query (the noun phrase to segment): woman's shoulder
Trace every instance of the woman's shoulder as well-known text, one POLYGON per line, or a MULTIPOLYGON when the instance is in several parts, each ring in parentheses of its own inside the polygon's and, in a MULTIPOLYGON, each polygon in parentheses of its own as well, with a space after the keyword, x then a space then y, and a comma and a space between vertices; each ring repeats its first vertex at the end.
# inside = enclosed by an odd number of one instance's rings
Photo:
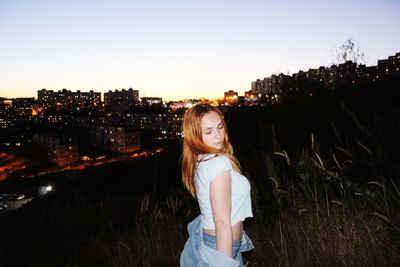
POLYGON ((202 163, 206 165, 212 165, 225 164, 229 163, 230 166, 230 160, 228 155, 224 154, 203 154, 199 156, 199 163, 202 163))
POLYGON ((220 154, 207 154, 200 157, 199 158, 198 171, 198 175, 200 179, 200 180, 205 179, 209 182, 210 182, 218 175, 222 172, 224 171, 228 171, 232 170, 232 167, 228 155, 220 154))
POLYGON ((210 168, 210 167, 214 167, 218 168, 218 167, 222 168, 226 168, 231 167, 231 162, 228 156, 229 155, 221 154, 208 154, 203 157, 199 158, 199 163, 205 167, 210 168))

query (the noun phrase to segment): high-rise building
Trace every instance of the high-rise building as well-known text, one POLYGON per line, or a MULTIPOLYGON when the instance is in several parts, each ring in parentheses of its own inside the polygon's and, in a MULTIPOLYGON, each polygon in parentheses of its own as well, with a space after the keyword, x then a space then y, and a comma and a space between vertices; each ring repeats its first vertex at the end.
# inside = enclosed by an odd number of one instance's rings
POLYGON ((18 98, 10 99, 11 103, 11 108, 16 112, 17 116, 31 116, 36 103, 33 97, 31 98, 18 98))
POLYGON ((43 89, 38 91, 38 98, 39 106, 45 109, 79 109, 87 108, 92 109, 99 107, 101 103, 101 93, 92 91, 86 92, 81 92, 80 90, 73 92, 69 90, 63 89, 56 92, 52 90, 43 89))
POLYGON ((0 101, 0 129, 15 130, 18 128, 26 128, 32 118, 33 112, 36 102, 33 98, 12 98, 8 99, 3 97, 0 101))
POLYGON ((400 76, 400 53, 396 53, 394 56, 390 56, 386 59, 378 60, 378 67, 377 65, 378 76, 380 80, 389 80, 393 78, 399 78, 400 76))
POLYGON ((290 76, 280 73, 282 74, 276 75, 272 75, 271 77, 267 77, 262 80, 258 79, 256 81, 252 82, 252 90, 253 94, 258 96, 263 95, 270 95, 279 94, 285 91, 288 91, 293 87, 294 83, 294 78, 290 76))
POLYGON ((47 147, 49 153, 49 157, 52 162, 59 166, 65 166, 75 162, 79 160, 78 144, 70 137, 58 136, 46 135, 38 134, 33 137, 34 142, 41 144, 47 147))
POLYGON ((90 129, 90 142, 93 147, 101 148, 106 149, 117 152, 124 153, 129 153, 140 149, 141 145, 141 136, 139 131, 128 131, 125 127, 113 126, 108 126, 96 125, 90 129))
POLYGON ((105 108, 108 110, 116 112, 123 112, 125 111, 130 107, 137 105, 139 102, 139 90, 134 90, 131 88, 127 89, 129 90, 122 89, 120 92, 119 90, 111 91, 104 93, 104 100, 105 108))

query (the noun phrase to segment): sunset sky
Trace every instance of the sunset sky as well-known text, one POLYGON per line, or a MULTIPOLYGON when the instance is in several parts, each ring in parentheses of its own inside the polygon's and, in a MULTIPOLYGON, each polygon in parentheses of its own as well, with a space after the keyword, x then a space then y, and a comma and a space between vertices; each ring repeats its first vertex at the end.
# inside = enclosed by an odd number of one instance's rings
POLYGON ((368 65, 376 65, 378 59, 384 59, 400 51, 400 0, 346 1, 310 0, 306 1, 258 1, 246 0, 197 1, 183 0, 179 1, 89 0, 0 0, 0 97, 37 97, 37 91, 43 88, 54 90, 63 89, 100 92, 131 87, 140 91, 140 96, 159 96, 167 100, 204 97, 209 98, 223 97, 223 91, 234 90, 241 94, 250 89, 251 81, 282 72, 291 74, 302 70, 332 65, 332 52, 347 39, 352 37, 365 53, 368 65))

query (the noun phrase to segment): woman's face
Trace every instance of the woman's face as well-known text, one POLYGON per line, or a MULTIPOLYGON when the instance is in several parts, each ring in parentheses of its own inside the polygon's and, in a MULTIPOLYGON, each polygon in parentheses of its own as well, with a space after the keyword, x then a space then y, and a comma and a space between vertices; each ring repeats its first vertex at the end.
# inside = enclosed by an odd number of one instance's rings
POLYGON ((221 149, 225 136, 225 130, 222 119, 219 115, 219 114, 213 111, 207 113, 202 117, 201 122, 201 127, 202 139, 205 144, 209 146, 217 149, 221 149))

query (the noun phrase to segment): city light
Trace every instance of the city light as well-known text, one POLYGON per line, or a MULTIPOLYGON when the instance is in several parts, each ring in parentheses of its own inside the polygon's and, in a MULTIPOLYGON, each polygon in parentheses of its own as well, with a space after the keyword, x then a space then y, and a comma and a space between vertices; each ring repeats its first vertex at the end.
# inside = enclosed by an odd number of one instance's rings
POLYGON ((39 195, 42 196, 44 196, 49 193, 53 191, 53 189, 54 189, 52 185, 48 185, 44 186, 40 186, 38 190, 39 191, 39 195))

